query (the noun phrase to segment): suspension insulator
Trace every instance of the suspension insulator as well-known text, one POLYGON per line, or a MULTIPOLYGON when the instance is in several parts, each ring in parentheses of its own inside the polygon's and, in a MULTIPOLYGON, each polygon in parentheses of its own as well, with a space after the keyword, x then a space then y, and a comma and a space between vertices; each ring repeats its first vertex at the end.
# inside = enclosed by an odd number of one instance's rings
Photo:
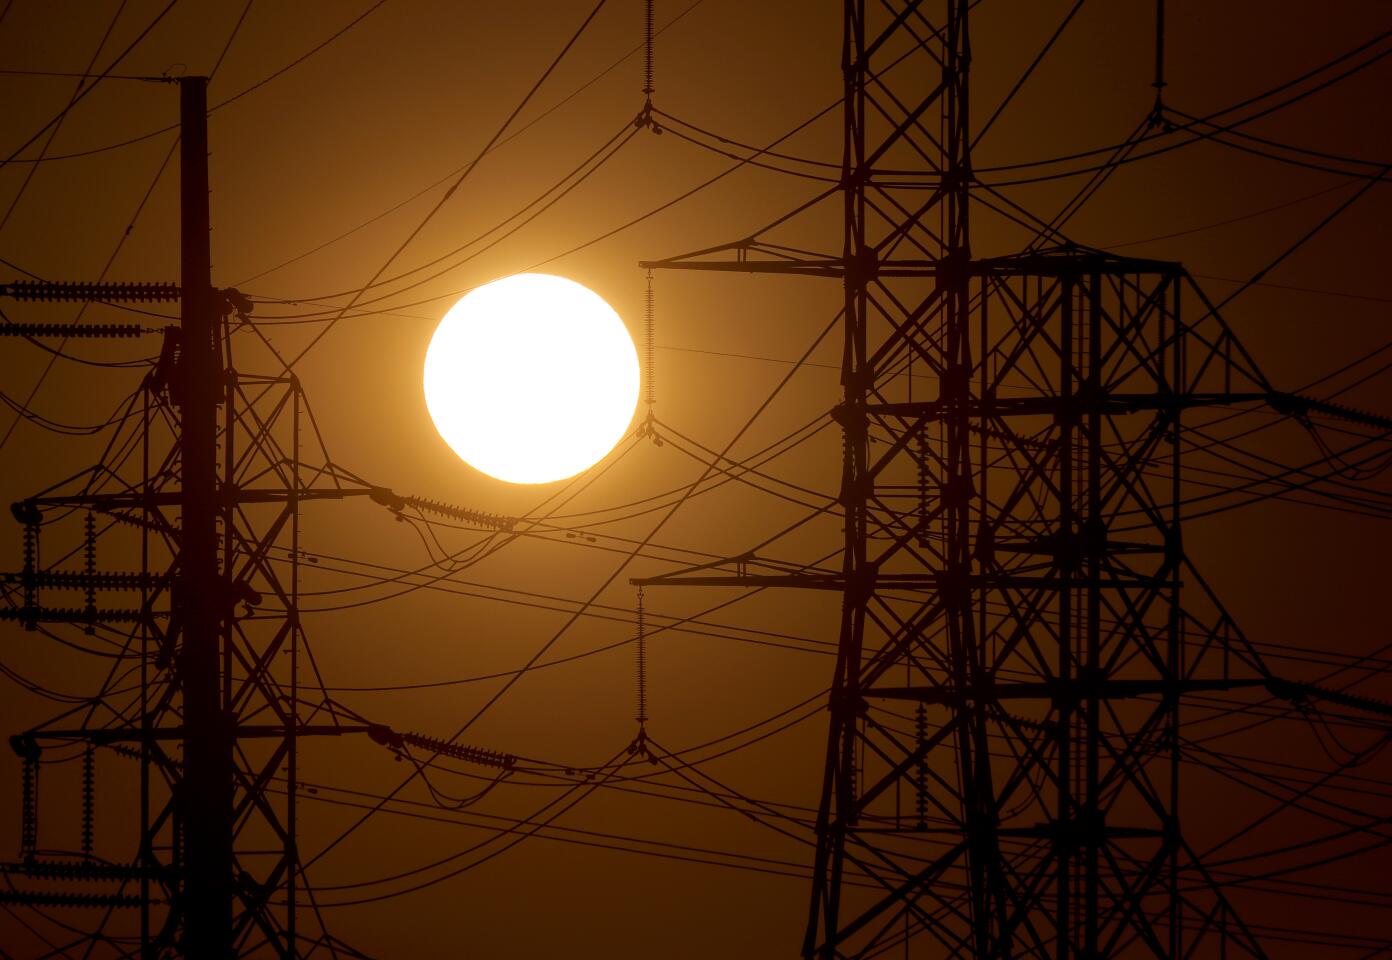
POLYGON ((374 724, 369 726, 368 734, 375 742, 399 750, 408 745, 429 751, 433 754, 506 770, 512 769, 517 759, 514 755, 458 744, 412 732, 399 733, 384 725, 374 724))
POLYGON ((100 745, 120 756, 130 759, 139 760, 143 758, 140 750, 120 744, 114 743, 106 743, 100 745))
POLYGON ((422 512, 433 513, 462 521, 506 531, 512 530, 517 520, 513 518, 470 509, 416 497, 405 497, 404 500, 407 505, 422 512))
POLYGON ((84 750, 83 761, 82 804, 82 852, 84 856, 92 856, 94 841, 95 760, 95 749, 90 745, 84 750))
POLYGON ((915 458, 917 470, 917 484, 919 521, 917 525, 916 543, 920 546, 928 546, 929 540, 926 519, 929 515, 930 503, 931 477, 929 468, 927 444, 922 427, 916 436, 917 454, 915 458))
POLYGON ((91 613, 83 609, 75 608, 56 608, 35 606, 30 608, 10 609, 0 609, 0 620, 25 623, 26 627, 40 622, 63 623, 130 623, 139 622, 147 616, 139 609, 109 609, 99 608, 91 613))
POLYGON ((29 280, 0 285, 0 294, 22 301, 166 302, 177 301, 182 297, 178 283, 123 282, 94 282, 29 280))
POLYGON ((650 408, 655 402, 654 328, 655 324, 654 297, 651 271, 648 271, 645 300, 645 333, 646 399, 647 404, 650 408))
MULTIPOLYGON (((916 766, 914 781, 915 793, 915 808, 917 816, 916 830, 926 830, 927 798, 926 782, 927 772, 926 758, 921 756, 916 766)), ((926 709, 923 703, 918 703, 915 715, 915 729, 918 745, 921 750, 926 740, 926 709)))
POLYGON ((17 336, 34 338, 95 339, 116 338, 134 338, 152 331, 138 324, 83 324, 31 323, 7 323, 0 326, 0 336, 17 336))
POLYGON ((168 873, 167 869, 146 867, 135 864, 107 863, 93 861, 53 860, 29 858, 23 864, 23 875, 33 879, 64 880, 72 881, 105 880, 133 881, 145 878, 155 878, 168 873))
POLYGON ((644 605, 644 594, 641 586, 638 591, 636 618, 637 636, 636 670, 637 674, 637 713, 636 720, 640 727, 644 727, 647 719, 647 669, 646 624, 644 605))
POLYGON ((482 765, 509 770, 515 765, 516 757, 512 755, 463 745, 453 744, 441 739, 429 737, 421 734, 409 732, 402 735, 405 743, 441 755, 482 765))
POLYGON ((132 513, 98 507, 97 509, 105 515, 120 523, 139 528, 161 533, 170 532, 167 526, 132 513))
POLYGON ((142 899, 139 895, 117 894, 90 894, 5 890, 0 892, 0 903, 35 906, 78 907, 106 908, 117 907, 138 907, 142 905, 142 899))
MULTIPOLYGON (((95 617, 96 607, 96 592, 92 580, 95 575, 96 567, 96 530, 94 514, 89 510, 85 516, 84 533, 84 547, 85 573, 88 579, 84 589, 85 597, 85 610, 89 617, 95 617)), ((93 635, 94 627, 89 623, 85 631, 86 635, 93 635)))
POLYGON ((37 846, 39 771, 39 759, 37 750, 23 754, 22 763, 21 855, 32 855, 37 846))
POLYGON ((508 517, 456 506, 419 497, 399 495, 387 488, 373 488, 369 494, 373 500, 397 513, 409 507, 424 513, 431 513, 473 524, 505 531, 511 531, 517 522, 515 518, 508 517))
POLYGON ((33 573, 20 573, 8 572, 0 573, 0 584, 31 584, 37 588, 45 588, 79 590, 137 590, 154 588, 168 579, 167 575, 155 573, 115 572, 40 571, 33 573))
POLYGON ((646 0, 645 7, 645 55, 644 84, 642 92, 649 98, 654 91, 654 56, 653 52, 654 30, 654 0, 646 0))
MULTIPOLYGON (((38 562, 38 538, 39 526, 38 522, 26 514, 23 535, 23 571, 22 575, 23 599, 22 612, 33 611, 38 606, 37 586, 35 575, 38 562)), ((36 623, 28 616, 19 617, 27 630, 37 630, 36 623)))

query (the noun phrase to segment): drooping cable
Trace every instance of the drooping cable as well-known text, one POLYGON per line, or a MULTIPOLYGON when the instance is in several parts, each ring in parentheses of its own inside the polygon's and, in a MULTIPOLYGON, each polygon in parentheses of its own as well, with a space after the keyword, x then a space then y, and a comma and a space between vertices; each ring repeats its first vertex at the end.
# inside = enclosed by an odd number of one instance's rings
POLYGON ((61 123, 80 101, 96 89, 100 82, 100 78, 110 73, 133 52, 177 4, 178 0, 171 0, 160 11, 143 29, 101 72, 98 79, 85 86, 73 95, 65 107, 11 153, 0 165, 7 165, 15 161, 31 146, 50 130, 61 123))
MULTIPOLYGON (((663 515, 622 561, 595 589, 580 608, 571 614, 531 656, 523 665, 523 669, 510 678, 464 721, 447 742, 453 743, 508 693, 526 670, 532 668, 570 629, 645 547, 653 540, 711 473, 707 467, 686 489, 682 497, 668 507, 663 515)), ((728 441, 720 456, 726 455, 739 442, 782 392, 802 363, 806 361, 841 320, 843 313, 839 311, 812 341, 794 366, 728 441)), ((426 760, 417 771, 404 778, 374 806, 322 847, 305 865, 307 869, 350 836, 415 779, 419 771, 434 762, 435 756, 426 760)))
POLYGON ((973 148, 980 142, 1030 78, 1034 71, 1046 57, 1083 5, 1084 0, 1077 0, 1041 50, 974 136, 970 145, 973 148))
MULTIPOLYGON (((152 302, 173 299, 178 290, 173 284, 128 285, 123 288, 118 285, 108 285, 106 276, 125 246, 175 154, 179 143, 177 139, 170 146, 125 229, 118 239, 95 284, 72 284, 69 291, 77 295, 95 292, 113 294, 113 299, 125 299, 132 293, 142 294, 135 299, 145 299, 145 293, 152 302)), ((37 298, 61 297, 63 285, 50 283, 35 276, 32 283, 9 284, 8 289, 13 296, 16 289, 31 291, 37 298)), ((31 388, 22 406, 28 409, 42 388, 58 357, 68 355, 61 353, 68 340, 65 335, 31 388)), ((209 73, 209 80, 215 77, 240 31, 252 4, 248 1, 209 73)), ((175 5, 171 1, 124 52, 107 69, 108 73, 175 5)), ((0 440, 0 450, 8 443, 22 417, 17 414, 0 440)), ((71 100, 64 113, 98 84, 94 82, 71 100)), ((91 301, 85 301, 79 309, 73 322, 75 326, 80 323, 91 301)))
MULTIPOLYGON (((603 143, 578 164, 528 202, 486 230, 424 263, 392 275, 379 277, 371 286, 374 290, 399 282, 442 264, 440 269, 412 281, 391 292, 367 299, 359 299, 357 307, 365 308, 419 287, 458 268, 511 237, 554 206, 608 163, 639 131, 625 122, 603 143)), ((342 309, 333 308, 307 313, 263 317, 259 322, 284 322, 289 319, 316 318, 318 323, 340 316, 363 316, 371 313, 345 313, 342 309)), ((361 298, 366 291, 349 289, 288 300, 258 298, 256 303, 314 303, 357 294, 361 298)), ((454 296, 467 292, 470 287, 459 291, 454 296)), ((419 303, 427 303, 437 298, 431 298, 419 303)))
MULTIPOLYGON (((312 57, 347 33, 385 4, 388 0, 379 0, 327 38, 267 76, 236 93, 210 106, 209 115, 267 85, 312 57)), ((113 151, 147 141, 178 129, 178 124, 172 124, 115 142, 60 154, 48 154, 34 159, 13 159, 5 163, 37 164, 82 158, 113 151)), ((115 74, 108 70, 99 74, 74 74, 32 71, 3 71, 8 74, 19 74, 35 76, 80 76, 90 79, 105 80, 118 79, 161 82, 171 82, 173 78, 115 74)), ((228 46, 241 28, 250 9, 252 0, 248 0, 229 37, 228 46)), ((209 75, 210 80, 227 51, 226 45, 209 75)))
POLYGON ((441 210, 501 137, 578 41, 608 0, 599 0, 559 52, 476 156, 422 219, 401 242, 365 284, 355 292, 347 304, 340 309, 289 362, 288 367, 292 368, 331 331, 336 324, 382 276, 441 210))
MULTIPOLYGON (((48 152, 73 107, 83 92, 85 81, 90 78, 100 80, 100 75, 91 74, 112 33, 125 10, 127 4, 124 0, 118 6, 78 82, 75 86, 66 106, 59 114, 57 122, 50 127, 47 138, 40 148, 39 157, 45 156, 48 152)), ((0 218, 0 233, 5 228, 27 191, 38 169, 38 164, 31 164, 23 180, 0 218)))
POLYGON ((1226 306, 1249 289, 1253 285, 1261 280, 1319 233, 1361 198, 1375 185, 1392 173, 1392 163, 1383 167, 1375 176, 1368 179, 1353 193, 1346 198, 1329 213, 1256 273, 1248 280, 1200 317, 1200 321, 1221 311, 1226 306))
MULTIPOLYGON (((429 192, 447 183, 464 169, 462 165, 439 179, 353 227, 289 259, 233 283, 233 287, 239 287, 288 266, 343 240, 393 213, 429 192)), ((643 44, 639 43, 599 72, 501 139, 494 146, 495 150, 514 140, 589 89, 643 49, 643 44)), ((654 38, 671 28, 701 5, 706 0, 694 0, 679 13, 654 32, 654 38)))

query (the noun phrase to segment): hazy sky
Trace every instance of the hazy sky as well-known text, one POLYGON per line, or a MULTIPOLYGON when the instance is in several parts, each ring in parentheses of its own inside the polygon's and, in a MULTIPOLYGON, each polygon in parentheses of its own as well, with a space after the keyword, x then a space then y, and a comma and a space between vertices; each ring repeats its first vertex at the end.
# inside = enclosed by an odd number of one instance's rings
MULTIPOLYGON (((676 119, 664 135, 641 129, 609 155, 643 105, 643 3, 611 0, 503 137, 405 249, 400 246, 492 136, 590 10, 590 3, 470 4, 425 0, 359 2, 13 0, 0 7, 0 278, 175 280, 178 272, 177 88, 168 84, 108 77, 35 138, 74 98, 87 71, 150 77, 209 73, 213 282, 253 297, 259 329, 234 336, 235 367, 268 374, 323 334, 297 367, 319 433, 300 451, 402 492, 514 517, 550 509, 549 529, 481 553, 476 532, 408 526, 369 502, 311 504, 303 515, 305 629, 324 683, 349 709, 395 728, 448 737, 544 646, 543 661, 490 706, 461 742, 533 759, 564 782, 622 752, 634 734, 633 577, 743 553, 836 494, 841 440, 824 415, 838 401, 839 334, 828 338, 739 438, 730 456, 744 459, 812 424, 823 428, 767 465, 768 477, 704 489, 664 521, 673 496, 732 440, 836 314, 841 293, 835 281, 660 272, 655 278, 656 409, 671 442, 631 441, 576 487, 511 488, 465 467, 433 431, 420 386, 425 347, 442 313, 471 286, 525 269, 565 274, 603 295, 641 341, 645 276, 636 263, 737 240, 822 190, 840 162, 841 113, 834 109, 779 146, 809 178, 747 166, 682 199, 734 162, 679 135, 696 127, 741 144, 765 145, 835 102, 841 92, 839 4, 801 0, 658 0, 654 105, 676 119), (616 575, 635 539, 652 546, 616 575), (592 616, 567 620, 593 594, 592 616)), ((445 798, 475 795, 495 771, 459 765, 409 789, 312 868, 325 924, 370 956, 792 957, 800 944, 826 728, 817 704, 832 675, 837 597, 685 590, 647 593, 651 618, 702 617, 651 640, 649 730, 662 750, 702 764, 676 773, 639 763, 630 781, 596 790, 525 843, 494 833, 559 797, 552 774, 513 778, 457 812, 445 798), (738 812, 759 801, 762 824, 738 812)), ((1354 193, 1392 152, 1386 98, 1392 67, 1383 59, 1242 128, 1245 133, 1313 150, 1277 161, 1260 141, 1197 141, 1120 169, 1066 227, 1073 240, 1124 254, 1182 261, 1216 302, 1253 276, 1354 193)), ((1246 633, 1266 641, 1386 664, 1385 518, 1270 500, 1191 523, 1185 545, 1246 633)), ((1012 166, 1121 143, 1153 107, 1154 0, 1089 0, 977 146, 979 175, 1035 214, 1050 218, 1084 182, 1079 176, 1012 186, 1012 166)), ((1293 390, 1364 356, 1387 340, 1389 186, 1376 185, 1223 312, 1272 382, 1293 390)), ((1392 52, 1387 3, 1168 2, 1166 104, 1203 117, 1288 82, 1365 43, 1364 60, 1392 52)), ((3 395, 61 424, 101 424, 137 386, 159 338, 74 342, 59 361, 14 337, 0 349, 3 395)), ((360 738, 303 745, 302 849, 313 855, 407 772, 387 751, 360 738)), ((1073 0, 980 0, 973 11, 973 116, 989 117, 1074 6, 1073 0)), ((79 697, 94 690, 110 663, 4 624, 2 718, 8 735, 64 710, 15 679, 79 697)), ((48 488, 98 460, 111 432, 69 437, 22 420, 0 447, 5 502, 48 488)), ((1259 729, 1240 745, 1322 769, 1368 745, 1371 733, 1300 722, 1259 729)), ((99 755, 98 854, 129 860, 131 804, 112 756, 99 755)), ((78 765, 46 768, 41 847, 75 849, 78 765)), ((1377 755, 1332 797, 1349 823, 1389 814, 1388 760, 1377 755)), ((1270 798, 1197 777, 1193 818, 1260 817, 1270 798)), ((777 559, 807 563, 837 548, 840 526, 825 516, 770 548, 777 559)), ((1389 905, 1375 854, 1300 879, 1370 888, 1366 899, 1389 905)), ((0 761, 0 848, 18 848, 19 761, 7 753, 0 761)), ((1324 930, 1326 922, 1279 890, 1253 908, 1268 925, 1324 930)), ((805 248, 841 251, 836 203, 789 228, 805 248)), ((974 252, 1004 255, 1031 238, 1004 220, 979 219, 974 252)), ((1282 465, 1319 458, 1311 439, 1298 430, 1252 447, 1282 465)), ((1353 406, 1392 413, 1387 376, 1373 376, 1339 397, 1353 406)), ((1388 935, 1385 910, 1343 907, 1344 931, 1375 941, 1388 935)), ((0 914, 0 944, 16 958, 43 953, 37 936, 0 914)), ((71 321, 77 308, 3 302, 11 321, 71 321)), ((1329 393, 1377 370, 1385 354, 1320 385, 1329 393)), ((1312 827, 1299 821, 1254 837, 1255 850, 1312 827)), ((20 568, 19 527, 0 538, 7 571, 20 568)), ((1316 652, 1285 667, 1305 679, 1328 672, 1316 652)), ((71 935, 30 911, 21 916, 56 945, 71 935)), ((1359 693, 1388 696, 1386 679, 1352 672, 1359 693)), ((84 320, 129 323, 130 314, 93 306, 84 320)), ((529 376, 527 356, 479 358, 529 376)), ((102 563, 134 570, 140 559, 125 552, 102 563)), ((1385 497, 1386 479, 1356 479, 1385 497)), ((91 912, 54 917, 87 925, 91 912)))

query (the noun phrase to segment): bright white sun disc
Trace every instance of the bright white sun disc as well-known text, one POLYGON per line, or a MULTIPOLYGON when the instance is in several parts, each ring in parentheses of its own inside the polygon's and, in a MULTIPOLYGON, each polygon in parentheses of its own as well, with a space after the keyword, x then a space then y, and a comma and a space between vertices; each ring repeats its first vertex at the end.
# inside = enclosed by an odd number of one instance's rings
POLYGON ((433 335, 424 363, 424 389, 428 411, 444 441, 468 464, 492 477, 512 483, 543 484, 573 476, 602 459, 624 436, 636 410, 639 388, 639 369, 636 348, 621 318, 601 297, 579 283, 555 275, 524 273, 495 281, 470 291, 448 311, 433 335))

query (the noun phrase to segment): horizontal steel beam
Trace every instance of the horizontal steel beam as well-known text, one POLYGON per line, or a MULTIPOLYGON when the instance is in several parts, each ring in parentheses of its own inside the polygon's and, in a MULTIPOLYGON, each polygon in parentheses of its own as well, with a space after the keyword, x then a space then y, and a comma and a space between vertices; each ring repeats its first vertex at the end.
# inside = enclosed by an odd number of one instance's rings
POLYGON ((1093 698, 1106 700, 1158 695, 1170 696, 1268 686, 1268 680, 1261 678, 1215 678, 1211 679, 1112 679, 1094 680, 1082 679, 980 684, 970 687, 881 687, 863 688, 858 692, 865 698, 888 699, 957 706, 967 702, 985 703, 1012 700, 1041 700, 1070 703, 1093 698))

